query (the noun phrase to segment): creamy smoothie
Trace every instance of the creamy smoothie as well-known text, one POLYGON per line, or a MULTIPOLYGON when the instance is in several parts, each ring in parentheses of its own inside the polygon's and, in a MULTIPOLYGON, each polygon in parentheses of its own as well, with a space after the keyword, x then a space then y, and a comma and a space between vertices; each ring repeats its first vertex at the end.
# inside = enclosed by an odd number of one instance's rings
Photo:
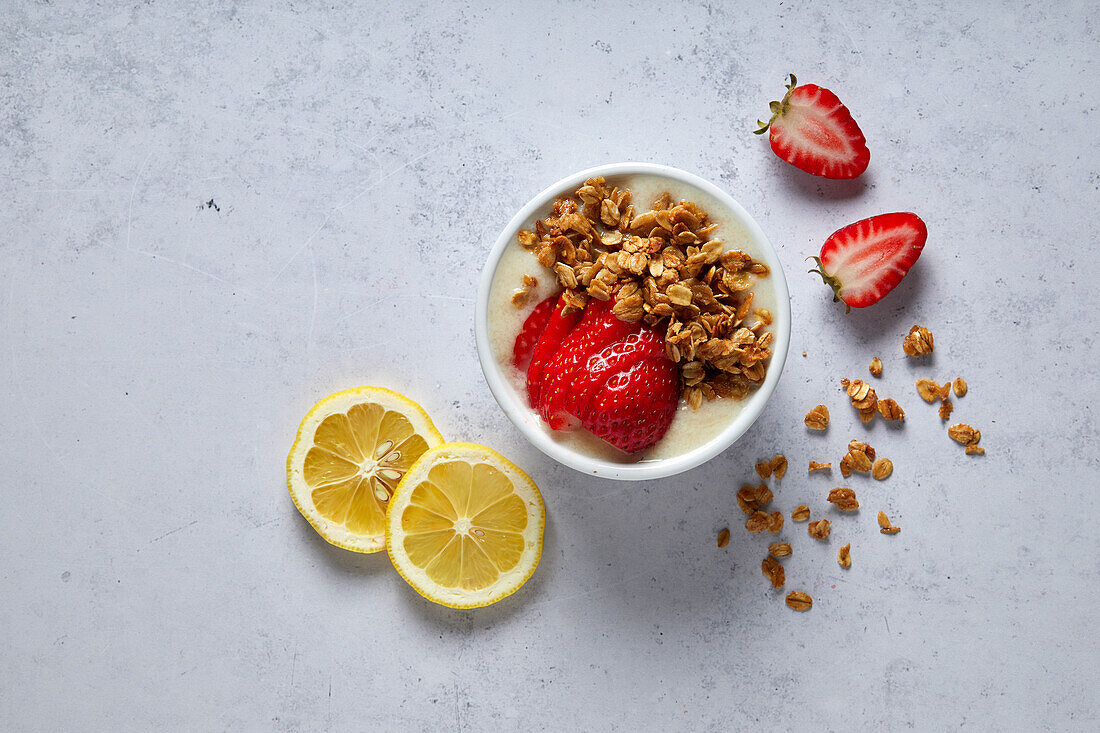
MULTIPOLYGON (((525 382, 526 375, 513 366, 513 346, 524 321, 538 302, 561 291, 553 272, 539 264, 532 252, 513 242, 506 249, 498 264, 490 290, 488 306, 488 331, 494 357, 523 404, 528 404, 525 382), (516 307, 512 302, 513 293, 523 284, 523 275, 535 277, 539 281, 525 307, 516 307)), ((714 438, 737 417, 746 402, 725 398, 705 400, 694 410, 681 398, 676 415, 668 431, 658 443, 648 449, 628 455, 582 428, 554 431, 541 420, 537 423, 552 439, 575 451, 604 460, 626 463, 663 459, 684 454, 714 438)), ((607 176, 606 185, 629 189, 637 206, 645 207, 664 192, 669 193, 673 201, 690 200, 706 211, 718 227, 712 238, 722 240, 725 249, 740 249, 759 261, 764 255, 732 212, 718 200, 692 185, 657 175, 607 176)), ((753 288, 753 307, 776 311, 774 275, 757 278, 753 288)), ((551 206, 549 202, 544 209, 537 212, 522 228, 533 229, 535 220, 547 215, 551 206)))

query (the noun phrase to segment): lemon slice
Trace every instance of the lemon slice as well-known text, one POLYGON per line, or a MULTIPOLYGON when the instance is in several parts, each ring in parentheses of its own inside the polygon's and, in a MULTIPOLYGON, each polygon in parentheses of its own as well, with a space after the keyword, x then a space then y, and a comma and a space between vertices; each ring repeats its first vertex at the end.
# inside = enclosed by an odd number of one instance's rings
POLYGON ((426 451, 401 481, 392 498, 386 519, 386 548, 396 569, 417 592, 431 601, 454 608, 472 608, 493 604, 517 590, 533 573, 541 557, 545 512, 541 494, 527 474, 502 456, 485 446, 467 443, 447 443, 426 451))
POLYGON ((398 393, 378 387, 359 387, 334 394, 318 402, 303 418, 287 461, 287 482, 292 499, 301 513, 324 539, 339 547, 363 553, 379 552, 384 548, 386 508, 399 481, 427 449, 442 443, 442 437, 427 414, 418 404, 398 393))

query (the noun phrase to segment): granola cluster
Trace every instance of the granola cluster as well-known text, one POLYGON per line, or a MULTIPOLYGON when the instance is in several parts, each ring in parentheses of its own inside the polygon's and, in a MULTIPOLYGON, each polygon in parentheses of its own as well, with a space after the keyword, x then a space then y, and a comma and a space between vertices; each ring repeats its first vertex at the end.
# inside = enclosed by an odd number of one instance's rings
POLYGON ((914 325, 904 339, 902 344, 903 350, 906 355, 917 357, 927 355, 932 353, 934 349, 934 339, 930 330, 922 326, 914 325))
POLYGON ((665 328, 665 352, 680 368, 686 401, 696 408, 704 398, 724 397, 740 400, 763 381, 770 352, 772 314, 765 309, 753 309, 753 286, 757 278, 769 275, 768 267, 739 250, 726 251, 721 240, 711 238, 717 228, 706 212, 688 200, 674 203, 666 192, 645 212, 636 212, 630 191, 607 185, 603 178, 592 178, 577 190, 573 198, 557 199, 550 215, 536 222, 534 231, 519 231, 518 243, 534 252, 539 263, 553 271, 564 291, 567 312, 583 310, 589 299, 614 300, 613 312, 620 320, 665 328))

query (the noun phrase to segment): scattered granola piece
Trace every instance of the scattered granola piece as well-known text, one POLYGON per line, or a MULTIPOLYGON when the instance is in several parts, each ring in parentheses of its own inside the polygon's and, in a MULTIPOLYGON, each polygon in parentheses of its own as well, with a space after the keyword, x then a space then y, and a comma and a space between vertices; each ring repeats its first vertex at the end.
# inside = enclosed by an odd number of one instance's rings
POLYGON ((797 522, 807 521, 811 515, 809 508, 805 505, 798 505, 792 512, 791 517, 792 521, 797 522))
POLYGON ((768 489, 766 485, 763 483, 754 488, 754 496, 756 504, 760 509, 768 505, 773 497, 773 493, 768 489))
POLYGON ((872 467, 872 460, 867 454, 859 450, 851 450, 845 457, 851 470, 860 473, 868 473, 872 467))
POLYGON ((776 479, 782 479, 788 467, 788 461, 784 455, 780 454, 773 457, 770 463, 770 468, 772 473, 776 479))
POLYGON ((942 402, 939 409, 939 418, 944 421, 948 420, 953 410, 953 403, 948 399, 942 402))
POLYGON ((884 534, 895 534, 900 532, 900 527, 892 525, 888 517, 884 512, 880 511, 878 514, 878 523, 880 527, 880 532, 884 534))
POLYGON ((757 508, 755 497, 754 487, 746 485, 741 487, 738 491, 736 496, 739 507, 746 514, 752 514, 757 508))
POLYGON ((973 454, 982 455, 985 453, 985 449, 977 445, 971 444, 967 445, 965 451, 967 455, 975 455, 973 454))
POLYGON ((769 522, 769 515, 762 511, 756 510, 746 519, 745 528, 752 533, 759 533, 764 531, 768 528, 769 522))
POLYGON ((968 390, 968 384, 960 377, 953 380, 953 389, 956 397, 961 397, 965 396, 968 390))
POLYGON ((903 341, 903 350, 906 355, 918 357, 933 353, 934 341, 932 333, 926 328, 915 324, 910 330, 908 334, 903 341))
POLYGON ((875 356, 870 363, 869 368, 870 373, 874 376, 879 377, 882 373, 883 365, 881 359, 875 356))
POLYGON ((833 504, 842 511, 854 511, 858 509, 859 505, 855 493, 852 489, 843 487, 831 489, 826 500, 833 504))
POLYGON ((825 430, 829 422, 829 411, 825 405, 817 405, 808 412, 804 420, 806 426, 811 429, 816 430, 825 430))
POLYGON ((847 453, 840 461, 840 469, 842 476, 846 478, 850 477, 852 472, 851 464, 847 453))
POLYGON ((719 533, 717 539, 717 545, 719 548, 723 548, 727 546, 729 542, 730 538, 730 532, 728 528, 723 528, 719 533))
POLYGON ((786 605, 793 610, 802 611, 810 610, 812 606, 812 598, 806 593, 798 591, 791 591, 786 597, 786 605))
POLYGON ((937 395, 941 402, 943 402, 947 400, 951 393, 952 386, 950 380, 940 386, 938 395, 937 395))
POLYGON ((878 480, 884 480, 892 474, 893 468, 892 460, 885 458, 879 458, 874 463, 872 467, 872 477, 878 480))
POLYGON ((764 576, 771 581, 773 588, 782 588, 785 584, 785 569, 775 558, 768 556, 762 562, 761 568, 764 576))
POLYGON ((831 529, 831 521, 822 519, 810 522, 808 526, 808 531, 811 536, 817 539, 825 539, 829 536, 831 529))
POLYGON ((785 542, 781 543, 774 543, 768 546, 770 555, 776 558, 785 558, 791 556, 792 552, 792 546, 788 543, 785 542))
POLYGON ((878 400, 877 408, 880 415, 885 419, 890 421, 897 420, 905 420, 905 415, 904 411, 900 406, 893 398, 887 398, 878 400))
POLYGON ((827 470, 831 470, 831 462, 822 462, 810 461, 808 471, 811 472, 827 470))
POLYGON ((776 533, 780 532, 784 524, 784 518, 781 512, 776 511, 769 516, 767 528, 770 533, 776 533))
POLYGON ((852 439, 849 443, 848 446, 849 451, 858 451, 863 453, 873 461, 877 455, 875 449, 866 442, 852 439))
POLYGON ((963 423, 959 423, 948 428, 948 436, 960 444, 967 445, 977 444, 980 440, 981 434, 970 425, 963 423))
POLYGON ((861 380, 850 380, 844 379, 841 384, 845 389, 848 396, 851 398, 852 406, 859 411, 870 410, 874 410, 877 403, 877 395, 874 389, 867 383, 861 380))
POLYGON ((850 543, 838 549, 838 564, 842 567, 847 568, 851 566, 850 543))
POLYGON ((927 379, 918 379, 916 382, 917 391, 921 398, 930 403, 936 400, 939 395, 940 385, 935 381, 927 379))
POLYGON ((756 464, 755 469, 762 479, 768 479, 772 474, 772 469, 770 461, 762 461, 756 464))
POLYGON ((755 487, 750 485, 745 485, 740 488, 737 493, 737 501, 739 506, 744 513, 751 514, 769 503, 773 497, 772 492, 767 488, 765 484, 761 484, 755 487))

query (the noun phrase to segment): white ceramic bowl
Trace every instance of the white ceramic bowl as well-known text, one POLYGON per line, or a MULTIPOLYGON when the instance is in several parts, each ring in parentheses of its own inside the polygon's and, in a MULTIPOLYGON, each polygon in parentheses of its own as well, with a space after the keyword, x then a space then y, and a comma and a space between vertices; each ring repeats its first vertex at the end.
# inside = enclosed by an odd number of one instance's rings
POLYGON ((772 246, 759 226, 739 203, 719 188, 698 176, 668 166, 640 163, 622 163, 599 166, 579 172, 559 181, 532 198, 512 219, 501 233, 490 253, 481 277, 476 306, 475 336, 480 363, 493 396, 511 421, 528 440, 548 456, 571 468, 592 475, 621 480, 641 480, 672 476, 702 464, 722 452, 743 435, 763 411, 779 380, 788 352, 791 322, 789 295, 781 265, 772 246), (528 404, 526 395, 516 392, 494 357, 489 335, 488 310, 490 291, 496 270, 506 248, 516 245, 517 232, 537 215, 544 215, 556 198, 572 194, 588 178, 599 176, 609 178, 630 175, 648 175, 688 184, 704 191, 724 205, 731 216, 740 222, 755 246, 757 256, 770 268, 776 303, 773 312, 773 352, 763 384, 745 399, 742 409, 721 432, 711 439, 687 452, 673 457, 629 463, 618 463, 582 454, 551 438, 536 412, 528 404))

